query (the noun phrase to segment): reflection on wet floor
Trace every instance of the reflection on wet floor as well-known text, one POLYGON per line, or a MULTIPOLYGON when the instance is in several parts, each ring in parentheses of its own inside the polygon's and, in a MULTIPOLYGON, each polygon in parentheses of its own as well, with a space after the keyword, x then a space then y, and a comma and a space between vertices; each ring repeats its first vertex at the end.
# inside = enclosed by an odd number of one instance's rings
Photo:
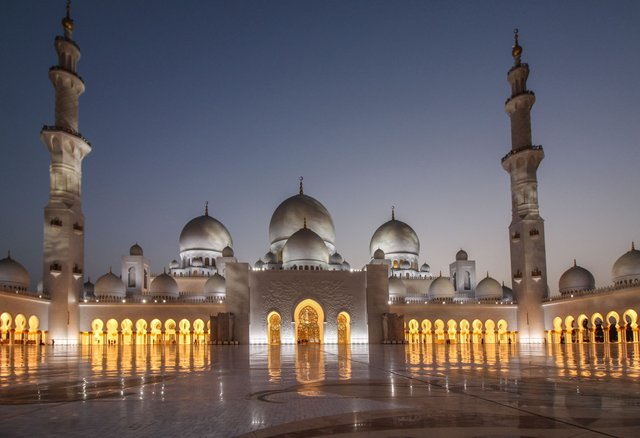
MULTIPOLYGON (((638 344, 585 344, 531 346, 514 344, 478 345, 311 345, 258 346, 154 345, 57 347, 30 345, 5 345, 0 347, 0 420, 8 422, 11 417, 3 416, 3 408, 37 404, 43 406, 66 402, 84 402, 83 409, 92 412, 92 401, 125 402, 151 421, 165 421, 157 417, 166 405, 175 410, 194 399, 200 410, 182 412, 194 423, 225 437, 260 430, 260 436, 279 436, 286 424, 287 436, 315 436, 325 434, 371 433, 382 430, 469 427, 556 430, 559 437, 573 427, 591 432, 605 430, 616 435, 640 429, 640 348, 638 344), (216 411, 230 424, 205 413, 216 411)), ((18 417, 14 419, 24 431, 34 431, 18 417)), ((95 427, 89 416, 83 420, 88 428, 95 427)), ((60 419, 61 428, 69 425, 60 419)))

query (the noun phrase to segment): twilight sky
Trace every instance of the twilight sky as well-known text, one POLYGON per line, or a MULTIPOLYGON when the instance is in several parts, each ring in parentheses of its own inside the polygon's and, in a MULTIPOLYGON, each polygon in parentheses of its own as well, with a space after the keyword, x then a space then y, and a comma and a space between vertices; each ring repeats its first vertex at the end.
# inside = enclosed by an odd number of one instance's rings
MULTIPOLYGON (((533 142, 544 146, 546 157, 538 171, 540 210, 546 222, 549 287, 554 294, 560 274, 576 260, 595 274, 597 285, 609 285, 611 264, 635 241, 640 242, 640 171, 640 88, 637 80, 640 69, 640 1, 435 2, 417 1, 75 1, 71 13, 76 25, 74 36, 83 53, 77 69, 88 87, 80 102, 80 131, 92 142, 93 151, 83 162, 83 208, 86 218, 86 271, 93 281, 112 267, 119 273, 121 257, 135 241, 142 246, 155 274, 177 256, 180 229, 209 202, 210 213, 230 229, 237 258, 253 263, 268 250, 268 223, 279 202, 296 193, 299 175, 304 175, 306 193, 322 201, 334 218, 337 250, 358 269, 369 260, 368 245, 375 228, 390 218, 390 209, 416 230, 421 242, 420 262, 428 262, 435 273, 448 273, 448 265, 462 246, 476 262, 480 277, 486 272, 510 285, 508 230, 510 215, 509 178, 499 159, 510 150, 510 126, 502 105, 510 92, 505 76, 511 65, 512 29, 519 26, 524 61, 530 64, 529 87, 538 97, 532 113, 533 142)), ((5 61, 0 86, 0 201, 0 253, 8 251, 30 271, 33 288, 41 276, 42 218, 49 190, 49 155, 39 139, 40 126, 53 123, 53 89, 47 77, 48 67, 57 63, 52 39, 61 33, 64 0, 5 2, 0 15, 0 47, 5 61)))

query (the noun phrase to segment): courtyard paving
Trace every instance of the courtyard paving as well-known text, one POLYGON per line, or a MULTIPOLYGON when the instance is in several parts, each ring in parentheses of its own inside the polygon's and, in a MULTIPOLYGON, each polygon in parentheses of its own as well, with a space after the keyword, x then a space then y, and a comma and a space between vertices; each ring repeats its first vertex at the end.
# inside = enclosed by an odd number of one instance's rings
POLYGON ((410 437, 438 436, 463 437, 542 436, 547 437, 610 436, 640 436, 640 353, 638 344, 576 344, 572 345, 399 345, 209 346, 199 345, 141 346, 0 346, 0 436, 119 436, 304 437, 325 436, 410 437))

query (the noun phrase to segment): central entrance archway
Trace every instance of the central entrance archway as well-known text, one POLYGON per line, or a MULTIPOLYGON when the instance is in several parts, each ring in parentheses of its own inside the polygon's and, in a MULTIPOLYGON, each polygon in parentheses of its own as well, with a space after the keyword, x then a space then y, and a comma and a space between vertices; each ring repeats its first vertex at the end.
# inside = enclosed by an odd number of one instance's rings
POLYGON ((322 308, 316 301, 309 299, 305 299, 297 305, 294 313, 296 344, 319 343, 323 343, 324 339, 324 312, 322 308))

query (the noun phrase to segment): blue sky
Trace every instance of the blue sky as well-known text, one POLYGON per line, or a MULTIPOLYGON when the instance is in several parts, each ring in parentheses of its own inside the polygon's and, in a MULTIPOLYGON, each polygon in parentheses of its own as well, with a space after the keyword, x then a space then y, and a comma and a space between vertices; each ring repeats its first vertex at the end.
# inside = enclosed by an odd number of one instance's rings
MULTIPOLYGON (((210 212, 230 229, 238 259, 252 263, 268 250, 268 223, 278 203, 297 192, 298 176, 305 176, 305 192, 321 201, 330 210, 336 226, 337 250, 356 268, 367 263, 369 241, 375 229, 389 218, 392 204, 399 218, 414 227, 421 241, 420 261, 443 273, 461 246, 477 261, 478 271, 509 283, 508 225, 510 220, 509 179, 499 160, 510 148, 509 120, 504 111, 513 27, 519 27, 524 61, 531 65, 529 85, 538 98, 532 116, 534 143, 544 145, 546 156, 539 170, 540 211, 546 222, 549 283, 553 292, 561 274, 574 260, 594 273, 598 285, 609 285, 611 264, 640 236, 638 199, 640 146, 640 93, 637 81, 640 48, 639 3, 634 1, 438 2, 412 1, 157 1, 77 1, 73 3, 74 37, 83 51, 78 69, 88 89, 81 98, 80 131, 94 144, 83 165, 83 207, 86 218, 86 271, 93 279, 120 264, 120 258, 135 241, 143 247, 155 273, 177 256, 179 230, 209 202, 210 212)), ((41 274, 42 210, 47 201, 49 156, 38 138, 41 125, 53 123, 53 93, 46 70, 57 62, 52 39, 61 32, 64 0, 8 2, 0 16, 0 46, 5 59, 0 90, 0 196, 4 207, 0 226, 0 251, 10 250, 29 270, 34 284, 41 274)))

